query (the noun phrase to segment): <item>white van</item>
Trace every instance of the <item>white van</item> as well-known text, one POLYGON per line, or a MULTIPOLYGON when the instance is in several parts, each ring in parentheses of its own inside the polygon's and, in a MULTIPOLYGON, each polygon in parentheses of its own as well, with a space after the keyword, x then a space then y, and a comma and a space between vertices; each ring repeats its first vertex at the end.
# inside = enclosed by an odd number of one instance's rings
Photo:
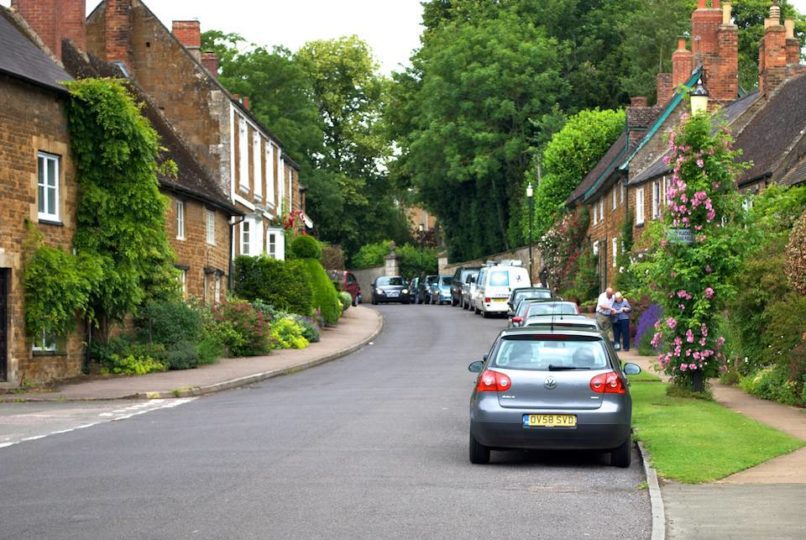
POLYGON ((475 311, 486 318, 490 314, 497 313, 506 314, 508 310, 507 301, 513 288, 530 287, 531 283, 528 270, 509 261, 495 265, 484 267, 480 273, 476 296, 475 311))

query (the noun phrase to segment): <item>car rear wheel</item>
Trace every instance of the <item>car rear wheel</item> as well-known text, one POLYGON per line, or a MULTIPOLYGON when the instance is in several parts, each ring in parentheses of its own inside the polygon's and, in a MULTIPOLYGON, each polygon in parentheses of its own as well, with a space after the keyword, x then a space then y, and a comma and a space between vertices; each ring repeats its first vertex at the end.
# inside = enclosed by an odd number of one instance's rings
POLYGON ((487 317, 488 319, 488 312, 484 311, 481 311, 481 313, 482 317, 486 319, 487 317))
POLYGON ((477 442, 471 433, 469 439, 469 459, 472 464, 487 464, 490 460, 490 449, 487 447, 477 442))
POLYGON ((624 443, 617 448, 611 451, 611 465, 622 468, 626 468, 630 466, 632 454, 632 441, 631 436, 628 436, 624 443))

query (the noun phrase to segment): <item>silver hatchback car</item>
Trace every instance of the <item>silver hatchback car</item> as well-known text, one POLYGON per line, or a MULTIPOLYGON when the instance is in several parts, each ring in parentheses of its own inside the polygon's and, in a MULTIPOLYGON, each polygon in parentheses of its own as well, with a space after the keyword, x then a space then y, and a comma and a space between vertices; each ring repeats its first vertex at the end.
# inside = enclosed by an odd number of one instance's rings
POLYGON ((632 453, 631 424, 632 403, 625 374, 636 374, 641 371, 638 365, 629 363, 622 367, 614 349, 599 331, 563 328, 547 329, 525 327, 504 330, 499 334, 485 360, 471 363, 468 369, 479 374, 470 400, 469 458, 472 463, 489 463, 491 450, 533 449, 538 450, 597 450, 611 453, 611 465, 629 467, 632 453))

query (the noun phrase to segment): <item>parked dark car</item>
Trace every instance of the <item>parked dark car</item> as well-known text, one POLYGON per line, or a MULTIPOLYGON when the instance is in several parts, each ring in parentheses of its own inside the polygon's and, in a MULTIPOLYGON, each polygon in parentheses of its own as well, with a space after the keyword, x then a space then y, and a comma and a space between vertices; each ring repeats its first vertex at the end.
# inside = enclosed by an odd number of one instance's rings
POLYGON ((432 285, 438 282, 440 276, 436 275, 427 275, 420 279, 418 286, 418 292, 417 303, 430 303, 431 297, 432 285))
POLYGON ((478 273, 480 267, 476 266, 472 267, 468 266, 463 266, 456 269, 453 276, 451 286, 451 306, 457 306, 461 304, 463 287, 466 283, 467 276, 478 273))
POLYGON ((509 316, 512 316, 516 307, 522 298, 528 297, 535 299, 549 299, 554 297, 552 292, 550 289, 542 287, 522 287, 513 289, 508 300, 509 312, 509 316))
POLYGON ((376 305, 379 303, 398 302, 406 304, 410 303, 409 290, 407 284, 403 277, 399 276, 382 276, 376 278, 372 284, 372 304, 376 305))
POLYGON ((627 363, 623 369, 612 344, 597 330, 577 330, 565 328, 557 331, 534 328, 520 328, 501 331, 485 359, 471 363, 468 370, 478 374, 470 399, 469 459, 473 464, 489 463, 491 450, 595 450, 609 453, 611 464, 618 467, 629 467, 632 454, 631 423, 632 404, 626 374, 636 374, 641 371, 639 365, 627 363))
POLYGON ((350 293, 353 306, 357 306, 362 301, 362 297, 359 283, 355 275, 348 271, 336 270, 329 270, 328 274, 330 278, 336 285, 338 290, 350 293))

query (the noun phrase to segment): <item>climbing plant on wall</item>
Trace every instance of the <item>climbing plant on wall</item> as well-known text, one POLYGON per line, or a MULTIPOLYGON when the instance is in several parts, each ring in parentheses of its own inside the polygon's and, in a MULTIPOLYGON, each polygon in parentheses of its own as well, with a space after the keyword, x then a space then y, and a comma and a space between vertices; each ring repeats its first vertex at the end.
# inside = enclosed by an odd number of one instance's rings
POLYGON ((157 158, 159 147, 157 134, 142 114, 122 82, 109 79, 85 79, 69 83, 71 98, 68 110, 72 151, 77 165, 79 197, 74 245, 79 255, 94 258, 101 270, 100 278, 94 285, 89 296, 88 312, 99 324, 103 333, 108 322, 121 320, 148 299, 166 298, 178 294, 178 283, 173 265, 173 256, 165 233, 166 198, 159 192, 157 180, 158 167, 157 158))

